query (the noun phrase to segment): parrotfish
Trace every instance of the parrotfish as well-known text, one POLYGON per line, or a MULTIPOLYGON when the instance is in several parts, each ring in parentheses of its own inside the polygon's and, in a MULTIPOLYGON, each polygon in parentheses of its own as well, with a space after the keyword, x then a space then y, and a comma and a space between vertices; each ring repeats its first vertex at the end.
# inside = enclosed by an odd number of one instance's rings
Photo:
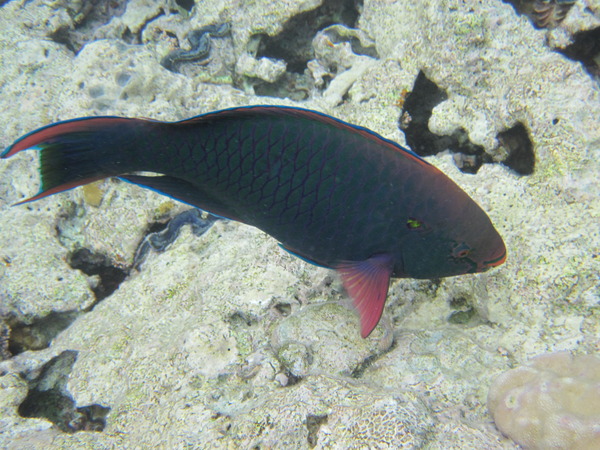
POLYGON ((279 106, 252 106, 221 110, 174 122, 112 116, 79 118, 51 124, 22 136, 0 155, 5 159, 23 150, 34 149, 40 151, 41 188, 38 194, 19 203, 32 201, 104 178, 115 176, 217 215, 259 228, 279 241, 283 248, 308 262, 336 270, 360 315, 362 337, 367 337, 379 322, 387 296, 391 278, 431 279, 485 271, 504 262, 506 257, 504 242, 484 211, 446 175, 413 152, 369 130, 311 110, 279 106), (153 172, 153 177, 135 172, 153 172))

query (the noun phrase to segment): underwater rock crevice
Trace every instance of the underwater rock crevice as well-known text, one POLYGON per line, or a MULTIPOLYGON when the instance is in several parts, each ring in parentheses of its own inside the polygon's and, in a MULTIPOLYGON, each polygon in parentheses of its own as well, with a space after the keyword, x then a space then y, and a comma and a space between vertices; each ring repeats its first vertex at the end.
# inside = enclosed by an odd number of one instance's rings
POLYGON ((302 74, 306 68, 307 62, 313 58, 312 41, 317 32, 330 25, 337 24, 343 24, 349 27, 354 27, 358 19, 362 1, 352 0, 324 0, 322 5, 312 10, 301 13, 291 18, 285 23, 281 32, 274 36, 263 36, 258 48, 257 57, 267 57, 286 61, 288 71, 302 74))
MULTIPOLYGON (((362 7, 362 0, 324 0, 320 6, 312 10, 303 12, 292 17, 284 24, 281 32, 276 35, 256 34, 250 38, 248 52, 256 65, 264 64, 271 66, 268 76, 250 77, 242 71, 242 84, 252 86, 252 90, 258 95, 280 98, 288 98, 298 101, 307 99, 310 95, 314 83, 308 70, 308 62, 314 58, 313 40, 317 34, 326 28, 335 24, 352 28, 356 26, 362 7)), ((367 52, 374 52, 372 48, 367 52)))
POLYGON ((195 0, 174 0, 177 5, 185 10, 189 12, 191 12, 191 11, 195 5, 195 0))
POLYGON ((414 152, 423 157, 430 156, 448 150, 455 154, 455 163, 460 170, 467 173, 475 174, 484 163, 491 162, 491 157, 485 153, 483 147, 474 144, 469 140, 465 129, 456 130, 452 135, 441 136, 431 132, 428 125, 434 108, 448 99, 448 95, 433 82, 427 78, 424 72, 420 71, 416 79, 412 90, 406 97, 401 115, 400 126, 406 137, 407 144, 414 152))
POLYGON ((448 323, 458 325, 466 325, 471 324, 477 314, 476 310, 466 296, 457 296, 450 299, 449 305, 453 310, 447 318, 448 323))
POLYGON ((130 44, 138 45, 143 43, 142 36, 146 28, 149 24, 165 14, 164 10, 160 10, 153 15, 145 19, 137 31, 133 32, 127 27, 126 32, 122 37, 123 40, 130 44))
POLYGON ((113 293, 125 279, 129 274, 129 269, 125 267, 121 267, 110 260, 107 256, 100 253, 96 253, 87 248, 79 248, 71 253, 68 258, 69 265, 74 269, 80 270, 89 276, 98 276, 99 280, 97 284, 93 285, 91 288, 94 293, 96 298, 94 304, 90 310, 99 302, 113 293))
MULTIPOLYGON (((414 152, 423 157, 434 155, 447 150, 451 152, 456 165, 463 173, 476 174, 483 164, 495 162, 490 155, 486 153, 483 147, 471 142, 466 131, 462 128, 455 130, 451 135, 439 135, 430 131, 428 125, 434 108, 439 104, 448 99, 448 95, 432 81, 421 71, 416 78, 412 91, 407 95, 403 105, 399 126, 405 135, 407 144, 414 152)), ((524 125, 520 122, 497 135, 499 145, 503 146, 508 155, 501 163, 522 175, 530 175, 534 171, 535 159, 532 142, 524 125)))
POLYGON ((322 425, 326 424, 328 420, 328 414, 318 415, 314 415, 310 414, 306 416, 305 422, 308 432, 307 440, 310 448, 314 448, 318 442, 318 433, 322 425))
POLYGON ((507 151, 508 155, 501 163, 513 170, 520 175, 530 175, 534 172, 535 164, 535 156, 531 139, 525 126, 518 121, 514 126, 498 134, 497 139, 500 145, 507 151))
MULTIPOLYGON (((54 338, 82 315, 90 311, 101 301, 112 294, 128 276, 132 267, 116 263, 107 256, 84 247, 80 247, 68 254, 67 261, 71 267, 93 277, 91 289, 95 297, 92 304, 84 310, 54 311, 43 317, 26 320, 18 320, 9 315, 1 318, 0 327, 0 361, 27 351, 41 350, 49 347, 54 338)), ((166 222, 157 222, 150 225, 147 232, 138 249, 133 267, 138 270, 149 250, 161 252, 174 242, 178 236, 182 226, 189 224, 194 234, 200 236, 219 218, 209 216, 203 220, 201 210, 191 209, 177 215, 166 222)), ((61 226, 57 226, 57 232, 60 240, 62 231, 61 226)), ((72 210, 66 217, 76 213, 72 210)), ((68 243, 61 240, 64 246, 68 243)))
POLYGON ((375 362, 380 358, 395 349, 397 345, 396 339, 394 339, 389 346, 383 350, 377 352, 370 355, 361 361, 350 373, 350 377, 356 379, 362 378, 367 369, 375 362))
POLYGON ((57 428, 66 433, 73 433, 79 431, 103 431, 106 425, 106 417, 111 408, 96 404, 78 407, 73 399, 67 391, 67 383, 74 364, 77 358, 77 351, 67 350, 47 362, 41 369, 39 375, 28 381, 29 391, 26 397, 18 408, 19 415, 26 418, 44 418, 54 423, 57 428))
POLYGON ((592 29, 581 31, 573 35, 573 43, 563 48, 554 49, 571 60, 580 62, 588 73, 596 82, 600 83, 600 27, 592 29))
POLYGON ((6 335, 6 348, 10 357, 26 351, 37 350, 41 350, 49 347, 53 339, 61 332, 67 328, 83 313, 80 311, 66 311, 64 312, 53 312, 42 318, 36 319, 29 323, 20 322, 10 318, 5 318, 5 323, 8 328, 6 335))

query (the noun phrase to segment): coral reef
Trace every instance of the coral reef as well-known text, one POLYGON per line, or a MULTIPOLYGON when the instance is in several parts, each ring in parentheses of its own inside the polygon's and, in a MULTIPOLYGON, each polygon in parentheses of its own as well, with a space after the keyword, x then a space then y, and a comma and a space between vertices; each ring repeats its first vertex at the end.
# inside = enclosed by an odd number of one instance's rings
MULTIPOLYGON (((0 108, 3 122, 0 149, 30 130, 58 119, 105 114, 176 120, 217 109, 248 104, 284 104, 312 108, 371 129, 404 145, 407 141, 466 190, 488 213, 506 241, 510 256, 502 268, 481 274, 440 280, 400 280, 392 283, 382 323, 366 341, 358 336, 358 319, 332 272, 308 265, 283 251, 255 228, 219 220, 199 236, 187 225, 162 253, 147 251, 139 271, 131 270, 140 242, 188 208, 119 180, 109 180, 86 190, 76 189, 29 205, 10 206, 36 191, 36 154, 29 151, 0 165, 0 448, 231 447, 333 448, 361 444, 374 447, 427 446, 434 448, 516 448, 516 444, 492 425, 486 401, 493 378, 536 355, 564 350, 592 356, 600 347, 600 283, 599 186, 600 102, 594 34, 600 23, 598 1, 577 2, 554 29, 538 29, 510 5, 499 1, 430 0, 421 2, 302 0, 239 2, 228 0, 206 2, 130 0, 99 2, 12 0, 0 8, 0 108), (44 366, 77 353, 58 386, 77 429, 105 426, 102 432, 65 432, 47 417, 28 417, 22 406, 39 388, 44 366), (212 40, 209 59, 180 64, 176 74, 159 65, 163 56, 184 45, 189 31, 224 22, 231 23, 231 35, 212 40), (403 135, 413 115, 419 131, 403 135), (581 50, 565 50, 585 36, 581 50), (420 89, 420 74, 432 83, 420 89), (444 92, 434 103, 426 95, 444 92), (456 146, 443 145, 450 136, 456 146)), ((536 385, 559 369, 540 369, 539 362, 515 371, 536 385)), ((568 386, 574 393, 588 386, 573 374, 571 384, 556 375, 550 387, 568 386)), ((543 436, 526 445, 543 446, 543 436)))
POLYGON ((575 2, 575 0, 505 0, 513 5, 516 10, 530 18, 535 25, 540 28, 553 28, 559 25, 564 19, 575 2))
POLYGON ((525 365, 502 374, 494 381, 490 389, 488 400, 488 406, 496 424, 500 430, 525 448, 560 448, 595 449, 600 448, 600 358, 594 355, 574 355, 569 352, 557 352, 536 357, 525 365))

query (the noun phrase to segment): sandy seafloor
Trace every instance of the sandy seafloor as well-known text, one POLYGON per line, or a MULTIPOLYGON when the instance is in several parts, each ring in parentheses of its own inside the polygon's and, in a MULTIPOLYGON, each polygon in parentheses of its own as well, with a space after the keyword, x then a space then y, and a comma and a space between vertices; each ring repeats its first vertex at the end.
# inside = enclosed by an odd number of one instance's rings
MULTIPOLYGON (((277 37, 287 20, 322 4, 317 0, 197 1, 189 14, 172 0, 100 2, 97 15, 79 1, 12 0, 0 7, 0 150, 31 129, 59 120, 92 115, 120 115, 176 120, 217 109, 249 104, 285 104, 314 109, 371 129, 404 145, 406 139, 398 126, 405 94, 410 91, 420 70, 449 96, 434 108, 428 130, 443 136, 463 128, 471 141, 483 148, 488 160, 475 175, 460 172, 448 151, 427 158, 470 194, 489 215, 506 242, 509 257, 504 265, 486 273, 439 280, 393 280, 382 322, 368 339, 360 339, 358 319, 333 271, 314 267, 282 251, 274 240, 258 230, 232 222, 219 222, 199 237, 187 227, 165 252, 151 252, 138 272, 132 269, 116 291, 97 303, 93 288, 106 280, 73 267, 73 255, 83 249, 107 266, 130 270, 136 248, 152 223, 164 222, 187 207, 118 180, 107 180, 87 190, 81 188, 20 207, 9 206, 37 192, 37 155, 30 151, 0 162, 0 311, 3 361, 0 365, 0 448, 517 448, 517 444, 497 429, 486 402, 493 379, 539 355, 568 350, 575 355, 598 355, 600 348, 600 199, 599 195, 600 91, 597 78, 553 49, 567 46, 575 33, 600 26, 600 2, 578 1, 556 29, 535 29, 530 20, 499 0, 364 1, 354 31, 307 36, 300 32, 277 37), (232 35, 213 39, 209 62, 182 64, 176 74, 158 64, 194 28, 225 21, 232 23, 232 35), (66 417, 79 407, 78 432, 64 432, 44 418, 22 418, 18 407, 35 393, 60 393, 66 417), (523 124, 534 147, 535 167, 531 175, 519 175, 505 165, 507 148, 500 146, 496 135, 518 123, 523 124), (295 78, 284 73, 286 54, 256 56, 257 34, 308 48, 309 76, 295 78), (89 404, 111 408, 103 419, 89 409, 89 404), (76 319, 60 333, 55 330, 65 316, 76 319), (292 100, 271 96, 278 89, 289 89, 292 100)), ((505 433, 530 448, 594 448, 600 411, 598 367, 590 359, 565 381, 553 374, 571 368, 564 361, 548 372, 530 370, 527 384, 504 402, 505 433)))

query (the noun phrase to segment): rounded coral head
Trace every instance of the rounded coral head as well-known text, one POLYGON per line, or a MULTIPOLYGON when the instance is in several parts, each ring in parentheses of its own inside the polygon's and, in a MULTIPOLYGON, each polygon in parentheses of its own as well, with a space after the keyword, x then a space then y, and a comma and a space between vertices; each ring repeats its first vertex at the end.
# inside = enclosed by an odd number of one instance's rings
POLYGON ((587 449, 591 450, 600 449, 600 358, 593 355, 574 355, 569 352, 564 351, 541 355, 531 360, 525 365, 502 374, 495 379, 490 389, 488 397, 488 407, 498 429, 523 447, 539 449, 552 448, 587 449))

